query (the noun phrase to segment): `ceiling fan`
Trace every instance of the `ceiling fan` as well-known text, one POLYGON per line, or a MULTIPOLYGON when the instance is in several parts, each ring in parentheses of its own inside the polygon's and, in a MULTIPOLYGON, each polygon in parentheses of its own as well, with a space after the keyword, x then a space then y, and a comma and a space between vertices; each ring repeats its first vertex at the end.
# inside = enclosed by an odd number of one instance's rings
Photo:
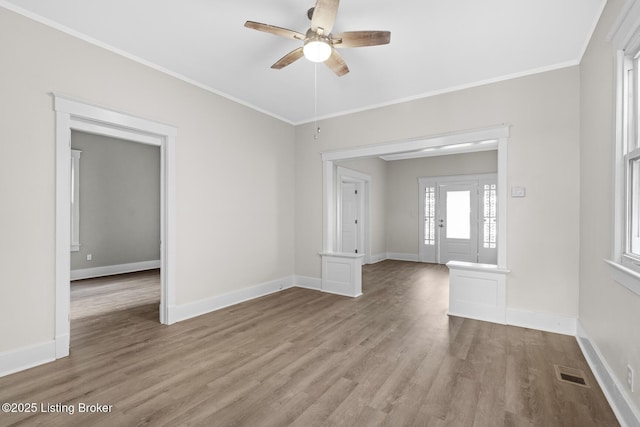
POLYGON ((311 26, 305 34, 292 30, 252 21, 246 21, 245 27, 304 42, 303 46, 296 49, 287 54, 270 67, 274 69, 282 69, 304 56, 312 62, 323 62, 338 76, 342 76, 350 71, 341 55, 337 52, 336 48, 349 48, 382 45, 390 43, 390 31, 352 31, 335 34, 331 33, 334 25, 340 0, 317 0, 316 5, 308 10, 307 15, 311 22, 311 26))

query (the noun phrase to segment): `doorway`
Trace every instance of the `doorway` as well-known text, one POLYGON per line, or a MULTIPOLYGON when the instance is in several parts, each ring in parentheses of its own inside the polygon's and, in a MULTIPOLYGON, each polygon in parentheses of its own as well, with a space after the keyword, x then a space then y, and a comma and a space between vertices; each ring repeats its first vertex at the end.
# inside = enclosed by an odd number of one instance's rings
POLYGON ((459 261, 486 264, 496 264, 498 251, 497 238, 497 174, 419 178, 420 222, 419 226, 420 244, 419 256, 421 262, 444 264, 450 261, 459 261))
POLYGON ((91 104, 54 94, 54 108, 56 115, 56 190, 55 281, 56 285, 55 298, 55 359, 68 356, 70 340, 70 288, 71 208, 70 192, 71 178, 71 157, 70 138, 72 130, 76 130, 149 144, 160 147, 161 165, 161 216, 160 245, 161 285, 160 322, 164 324, 175 324, 175 266, 176 262, 175 245, 176 188, 175 183, 175 145, 177 129, 174 127, 111 109, 91 104))
POLYGON ((102 313, 127 307, 123 300, 137 303, 156 301, 156 311, 160 300, 160 150, 158 146, 72 130, 71 135, 71 148, 80 156, 72 167, 72 241, 70 269, 71 285, 71 319, 78 318, 79 312, 84 317, 93 312, 90 307, 99 307, 98 313, 102 313), (147 278, 142 286, 130 277, 138 277, 141 271, 151 271, 153 280, 147 278))

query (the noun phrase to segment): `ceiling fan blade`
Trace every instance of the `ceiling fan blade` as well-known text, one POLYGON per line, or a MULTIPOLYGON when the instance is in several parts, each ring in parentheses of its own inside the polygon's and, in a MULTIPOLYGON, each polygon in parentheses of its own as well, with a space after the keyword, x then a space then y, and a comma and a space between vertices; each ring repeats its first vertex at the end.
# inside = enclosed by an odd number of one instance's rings
POLYGON ((311 20, 311 29, 315 32, 327 36, 331 33, 335 22, 339 4, 339 0, 317 0, 311 20))
POLYGON ((271 66, 272 69, 281 69, 289 65, 302 57, 303 57, 303 47, 299 47, 284 56, 271 66))
POLYGON ((345 32, 338 34, 332 36, 332 43, 335 48, 349 48, 371 46, 390 44, 390 31, 351 31, 349 32, 345 32))
POLYGON ((331 55, 325 62, 326 65, 339 77, 344 75, 348 73, 349 69, 341 55, 333 48, 331 55))
POLYGON ((279 36, 291 39, 300 40, 305 40, 305 35, 301 33, 291 30, 267 24, 251 21, 246 21, 244 26, 248 28, 273 34, 279 36))

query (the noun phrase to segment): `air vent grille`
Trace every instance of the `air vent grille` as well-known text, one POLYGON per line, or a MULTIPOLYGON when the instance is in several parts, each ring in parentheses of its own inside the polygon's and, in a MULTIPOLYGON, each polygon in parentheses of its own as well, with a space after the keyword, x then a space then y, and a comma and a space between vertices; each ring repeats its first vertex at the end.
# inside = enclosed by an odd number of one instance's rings
POLYGON ((587 381, 584 371, 577 369, 558 365, 554 365, 557 379, 559 381, 587 388, 591 388, 587 381))

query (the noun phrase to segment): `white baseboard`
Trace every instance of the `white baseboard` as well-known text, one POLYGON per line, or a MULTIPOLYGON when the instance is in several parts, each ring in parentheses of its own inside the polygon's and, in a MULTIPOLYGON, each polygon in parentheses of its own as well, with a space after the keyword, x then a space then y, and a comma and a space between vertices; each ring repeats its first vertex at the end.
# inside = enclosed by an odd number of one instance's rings
POLYGON ((321 290, 322 281, 320 278, 316 278, 304 276, 294 276, 293 285, 297 287, 308 289, 317 290, 321 290))
POLYGON ((506 313, 506 323, 510 325, 567 335, 576 336, 576 331, 577 319, 572 317, 565 316, 546 313, 541 313, 507 308, 506 313))
POLYGON ((624 387, 618 380, 599 350, 592 342, 579 321, 577 322, 577 341, 590 367, 618 420, 623 427, 640 427, 640 409, 635 407, 632 401, 626 395, 623 391, 624 387))
POLYGON ((383 261, 387 259, 387 253, 381 253, 379 254, 374 254, 370 255, 369 260, 369 264, 374 264, 383 261))
POLYGON ((418 262, 420 261, 419 254, 405 253, 401 253, 389 252, 385 255, 387 259, 403 261, 407 261, 418 262))
POLYGON ((28 346, 5 352, 0 353, 0 377, 37 366, 42 364, 54 361, 56 358, 56 342, 52 340, 28 346))
POLYGON ((70 279, 72 280, 78 280, 99 277, 121 274, 129 273, 160 268, 160 260, 154 260, 150 261, 147 261, 115 265, 90 268, 83 269, 71 270, 70 279))
POLYGON ((289 276, 274 280, 243 289, 185 304, 169 307, 169 318, 173 321, 178 322, 221 309, 236 304, 271 294, 292 287, 294 276, 289 276))
POLYGON ((58 359, 65 357, 69 355, 70 345, 70 332, 65 334, 57 335, 55 338, 55 358, 58 359))

